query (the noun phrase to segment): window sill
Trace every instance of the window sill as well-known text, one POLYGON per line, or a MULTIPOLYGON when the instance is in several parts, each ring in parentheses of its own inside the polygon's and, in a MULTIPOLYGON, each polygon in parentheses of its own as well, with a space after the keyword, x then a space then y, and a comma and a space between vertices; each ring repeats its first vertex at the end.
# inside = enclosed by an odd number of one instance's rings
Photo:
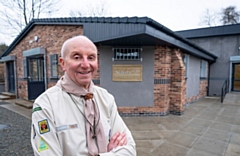
POLYGON ((56 77, 50 77, 50 80, 58 80, 60 78, 56 77))
POLYGON ((206 77, 200 77, 200 80, 206 80, 208 78, 206 77))

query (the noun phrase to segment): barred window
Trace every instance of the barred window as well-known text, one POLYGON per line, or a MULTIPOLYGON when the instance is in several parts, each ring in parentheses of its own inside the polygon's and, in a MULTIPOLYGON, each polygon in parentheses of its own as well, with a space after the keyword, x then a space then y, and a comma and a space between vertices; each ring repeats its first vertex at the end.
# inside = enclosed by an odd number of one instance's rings
POLYGON ((114 48, 114 56, 113 60, 138 60, 142 61, 141 54, 142 48, 114 48))
POLYGON ((51 78, 58 78, 58 54, 54 54, 50 56, 51 70, 51 78))

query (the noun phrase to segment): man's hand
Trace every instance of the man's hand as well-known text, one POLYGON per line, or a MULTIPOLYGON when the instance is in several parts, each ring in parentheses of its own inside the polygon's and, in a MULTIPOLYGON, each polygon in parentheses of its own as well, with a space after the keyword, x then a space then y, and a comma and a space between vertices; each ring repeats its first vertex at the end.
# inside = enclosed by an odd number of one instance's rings
POLYGON ((119 146, 123 146, 127 144, 127 140, 126 135, 125 133, 116 132, 118 133, 114 134, 110 140, 110 141, 107 147, 108 152, 112 150, 112 149, 117 147, 119 146))

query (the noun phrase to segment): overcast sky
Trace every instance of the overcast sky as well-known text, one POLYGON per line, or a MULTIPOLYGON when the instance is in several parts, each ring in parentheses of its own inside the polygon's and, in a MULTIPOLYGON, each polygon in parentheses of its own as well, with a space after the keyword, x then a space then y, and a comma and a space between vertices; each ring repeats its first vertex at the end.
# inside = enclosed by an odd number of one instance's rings
MULTIPOLYGON (((201 18, 206 10, 207 8, 212 12, 220 12, 220 10, 227 7, 231 5, 237 7, 237 10, 240 10, 240 0, 102 0, 107 6, 108 14, 105 16, 118 17, 131 17, 135 16, 142 17, 146 16, 156 21, 174 31, 180 30, 193 29, 197 28, 206 27, 206 25, 201 25, 201 18)), ((99 0, 61 0, 61 6, 60 12, 52 16, 53 17, 69 16, 69 13, 71 9, 75 10, 83 7, 84 6, 90 6, 88 5, 93 4, 99 3, 99 0)), ((14 38, 10 38, 6 36, 0 34, 0 43, 6 42, 6 44, 10 44, 14 38)))

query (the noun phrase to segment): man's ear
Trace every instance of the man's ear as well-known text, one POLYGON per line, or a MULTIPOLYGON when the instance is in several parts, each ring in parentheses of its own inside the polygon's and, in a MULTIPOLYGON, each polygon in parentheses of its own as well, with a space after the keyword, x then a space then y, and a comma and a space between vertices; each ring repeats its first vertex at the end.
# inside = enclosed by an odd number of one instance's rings
POLYGON ((65 66, 65 62, 63 58, 61 56, 59 59, 60 65, 63 71, 67 70, 66 69, 65 66))

